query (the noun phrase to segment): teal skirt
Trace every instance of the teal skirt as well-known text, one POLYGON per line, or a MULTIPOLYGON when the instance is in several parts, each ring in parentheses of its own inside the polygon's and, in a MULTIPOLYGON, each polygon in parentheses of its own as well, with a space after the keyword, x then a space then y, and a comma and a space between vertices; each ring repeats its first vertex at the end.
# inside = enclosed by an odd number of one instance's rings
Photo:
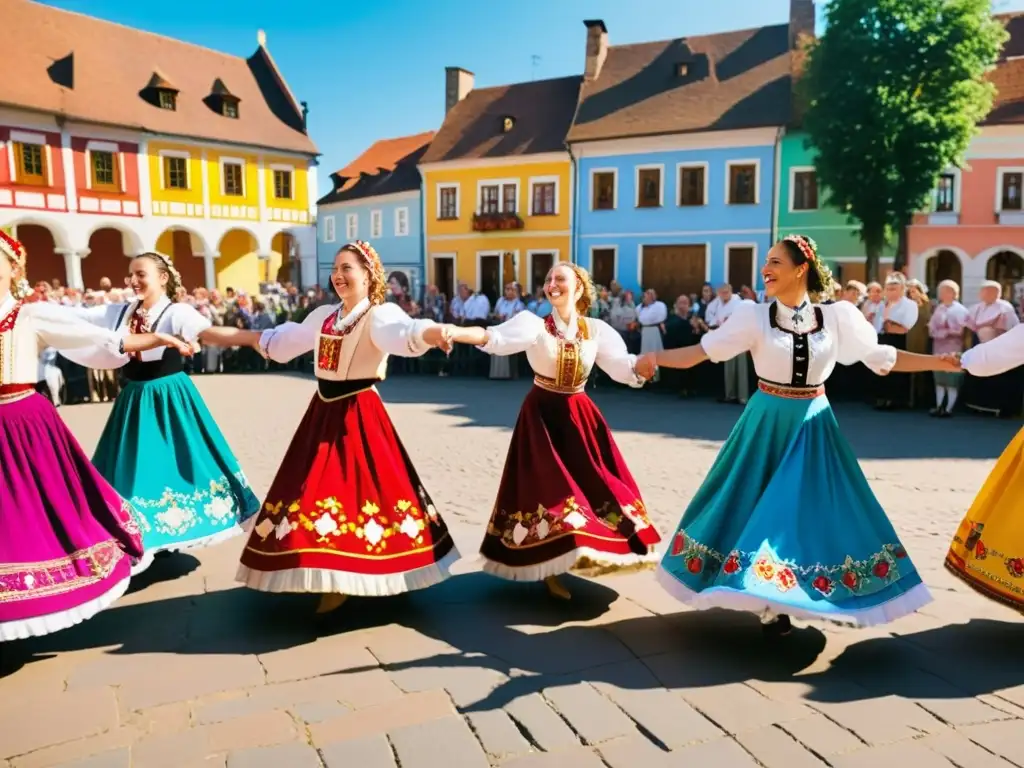
POLYGON ((751 611, 768 618, 777 614, 863 626, 887 623, 930 603, 931 597, 885 513, 875 497, 823 394, 810 400, 789 398, 758 391, 753 395, 679 524, 658 571, 658 581, 679 600, 698 608, 720 607, 751 611))
POLYGON ((116 400, 92 461, 97 468, 122 497, 130 501, 138 515, 146 555, 136 574, 147 566, 156 552, 206 546, 240 533, 240 524, 258 512, 260 505, 230 448, 192 381, 182 372, 154 380, 127 383, 116 400))

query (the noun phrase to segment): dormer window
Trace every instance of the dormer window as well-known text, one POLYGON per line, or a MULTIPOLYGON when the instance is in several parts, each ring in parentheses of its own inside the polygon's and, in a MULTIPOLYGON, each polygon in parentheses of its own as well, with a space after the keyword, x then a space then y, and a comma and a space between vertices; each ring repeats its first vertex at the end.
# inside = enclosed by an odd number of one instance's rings
POLYGON ((160 108, 172 111, 176 111, 176 92, 169 90, 161 89, 157 91, 160 108))
POLYGON ((208 106, 214 111, 227 118, 234 119, 238 119, 239 115, 239 98, 232 93, 221 79, 217 78, 213 83, 210 94, 205 100, 208 106))
POLYGON ((165 110, 176 111, 178 90, 159 70, 153 72, 149 81, 140 93, 141 97, 154 106, 165 110))
POLYGON ((690 71, 690 66, 688 62, 681 62, 677 64, 677 71, 676 73, 679 78, 684 78, 688 76, 690 71))
POLYGON ((511 116, 505 116, 502 121, 502 132, 507 133, 511 131, 515 123, 515 119, 511 116))

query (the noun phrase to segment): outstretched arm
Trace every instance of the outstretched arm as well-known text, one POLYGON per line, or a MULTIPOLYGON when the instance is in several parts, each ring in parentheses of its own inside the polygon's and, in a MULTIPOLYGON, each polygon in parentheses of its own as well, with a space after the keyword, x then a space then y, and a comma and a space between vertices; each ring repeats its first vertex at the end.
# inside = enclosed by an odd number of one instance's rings
POLYGON ((248 347, 259 348, 259 343, 262 332, 249 330, 245 330, 229 326, 211 326, 198 334, 198 339, 203 345, 225 347, 248 347))
POLYGON ((708 359, 708 355, 703 346, 699 343, 690 346, 659 351, 653 354, 655 365, 663 367, 684 369, 693 367, 708 359))
POLYGON ((939 356, 913 353, 900 350, 896 350, 896 361, 890 370, 893 372, 912 373, 929 371, 946 372, 957 372, 961 370, 960 365, 954 356, 939 356))

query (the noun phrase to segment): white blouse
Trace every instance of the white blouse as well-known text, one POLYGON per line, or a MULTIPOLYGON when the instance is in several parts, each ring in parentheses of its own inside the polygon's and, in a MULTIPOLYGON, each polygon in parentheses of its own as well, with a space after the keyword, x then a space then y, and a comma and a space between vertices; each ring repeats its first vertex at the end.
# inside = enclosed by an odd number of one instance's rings
POLYGON ((896 351, 893 347, 879 344, 874 328, 854 305, 845 302, 823 305, 812 305, 805 299, 798 312, 778 302, 768 304, 744 303, 738 305, 726 323, 703 336, 700 343, 712 362, 722 362, 750 351, 758 377, 777 384, 816 386, 825 382, 831 374, 836 364, 851 365, 862 362, 877 374, 887 373, 896 363, 896 351), (823 315, 824 327, 816 328, 815 308, 823 315), (805 339, 806 353, 796 348, 799 339, 805 339), (772 327, 770 316, 774 305, 777 327, 772 327), (797 369, 807 364, 806 374, 800 378, 797 369))
POLYGON ((1012 329, 992 340, 978 345, 963 353, 961 357, 961 367, 973 375, 981 377, 999 375, 1024 364, 1024 324, 1017 324, 1012 329))
MULTIPOLYGON (((377 305, 370 315, 370 331, 372 343, 385 354, 406 357, 420 357, 432 348, 423 341, 423 334, 426 329, 437 324, 433 320, 410 318, 396 302, 377 305)), ((331 314, 339 309, 339 304, 317 307, 300 323, 288 322, 262 332, 259 344, 264 353, 272 360, 282 363, 312 351, 315 347, 323 324, 331 314)), ((363 299, 348 312, 340 311, 334 325, 334 330, 341 331, 360 318, 370 304, 369 299, 363 299)))
MULTIPOLYGON (((525 352, 530 365, 535 374, 550 379, 557 379, 558 339, 548 331, 545 320, 529 312, 524 312, 501 324, 486 329, 488 340, 480 349, 493 355, 509 355, 525 352)), ((616 381, 637 388, 643 386, 644 381, 635 374, 636 356, 629 353, 620 334, 604 321, 594 318, 585 318, 589 337, 581 341, 579 354, 583 380, 587 377, 595 364, 616 381)), ((575 339, 578 331, 578 318, 574 311, 568 323, 563 322, 554 310, 551 315, 556 328, 569 342, 575 339)))
MULTIPOLYGON (((113 331, 99 328, 81 319, 72 309, 54 303, 35 302, 22 304, 12 328, 0 333, 0 384, 35 384, 38 380, 40 354, 49 346, 62 353, 83 348, 100 348, 112 357, 117 357, 122 335, 113 331)), ((5 320, 18 303, 9 293, 0 300, 0 327, 5 327, 5 320)))
POLYGON ((666 305, 660 301, 656 301, 649 305, 637 307, 637 318, 639 323, 645 327, 654 327, 664 323, 667 319, 668 314, 666 305))
MULTIPOLYGON (((200 334, 211 326, 210 320, 204 317, 190 304, 170 301, 169 297, 163 296, 148 310, 143 310, 151 322, 158 322, 149 332, 169 334, 191 343, 196 342, 200 334)), ((129 332, 131 319, 141 301, 134 301, 130 303, 103 304, 90 307, 81 307, 74 310, 80 317, 100 327, 117 331, 123 336, 129 332)), ((112 357, 103 349, 77 350, 64 356, 76 363, 91 368, 120 368, 130 360, 130 355, 117 355, 112 357)), ((141 353, 140 359, 145 362, 160 360, 165 352, 165 345, 141 353)))
POLYGON ((908 331, 912 329, 919 319, 919 308, 916 302, 904 296, 897 302, 890 305, 886 300, 874 314, 873 324, 877 334, 884 334, 884 321, 890 321, 904 327, 908 331))

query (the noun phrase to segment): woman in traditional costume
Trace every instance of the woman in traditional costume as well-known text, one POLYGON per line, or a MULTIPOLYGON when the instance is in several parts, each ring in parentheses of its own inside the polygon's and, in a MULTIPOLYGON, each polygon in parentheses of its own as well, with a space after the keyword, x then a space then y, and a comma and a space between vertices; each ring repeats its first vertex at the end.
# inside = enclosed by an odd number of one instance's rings
MULTIPOLYGON (((259 510, 260 505, 227 442, 189 376, 183 371, 183 357, 175 348, 163 348, 106 363, 107 353, 102 349, 68 352, 65 356, 86 367, 121 367, 127 383, 116 399, 92 460, 96 468, 136 510, 144 534, 145 556, 134 570, 135 575, 148 567, 156 553, 197 548, 215 544, 242 533, 241 525, 259 510)), ((78 310, 80 314, 99 326, 118 332, 146 333, 157 332, 177 337, 190 344, 234 344, 233 329, 216 328, 192 306, 177 300, 181 279, 168 256, 149 251, 131 260, 129 280, 137 299, 128 304, 110 304, 78 310)))
POLYGON ((654 547, 661 539, 651 523, 636 484, 598 408, 583 390, 595 363, 615 381, 639 388, 645 381, 634 372, 635 356, 629 354, 621 335, 604 321, 586 316, 594 295, 588 272, 575 264, 559 263, 549 271, 543 288, 553 310, 545 319, 526 311, 499 325, 487 328, 469 327, 452 329, 452 341, 475 345, 493 355, 512 355, 524 351, 534 372, 534 386, 525 399, 514 430, 496 500, 481 548, 485 572, 513 581, 544 581, 553 596, 569 600, 570 594, 557 578, 582 560, 600 565, 626 566, 655 560, 654 547))
POLYGON ((922 607, 932 599, 870 487, 839 428, 823 388, 835 365, 864 363, 877 373, 954 369, 956 361, 902 352, 879 344, 875 330, 854 305, 844 301, 825 305, 812 303, 830 283, 830 274, 811 239, 792 234, 770 249, 762 272, 770 304, 743 303, 723 326, 705 335, 699 345, 658 353, 655 360, 638 360, 637 369, 643 375, 655 365, 688 368, 708 358, 717 363, 751 352, 760 384, 684 514, 657 574, 659 582, 680 601, 702 608, 718 607, 747 610, 760 614, 769 634, 786 634, 791 628, 789 615, 863 626, 888 622, 922 607))
POLYGON ((301 324, 289 322, 262 333, 237 331, 235 343, 257 344, 264 354, 280 364, 316 349, 315 368, 318 389, 288 448, 243 553, 237 580, 258 591, 319 593, 323 595, 318 612, 324 613, 340 606, 348 596, 386 596, 429 587, 447 578, 450 565, 460 557, 448 530, 434 506, 396 432, 375 386, 386 376, 388 356, 419 357, 433 347, 446 347, 446 327, 429 320, 412 320, 396 303, 385 303, 385 275, 377 253, 368 242, 358 241, 345 245, 336 255, 331 282, 343 303, 316 308, 301 324))
MULTIPOLYGON (((956 532, 945 561, 948 569, 967 584, 990 598, 1024 610, 1024 429, 1022 429, 1002 454, 956 532)), ((1024 364, 1024 324, 1018 324, 1004 334, 964 352, 960 360, 963 369, 977 377, 999 376, 1024 364)))
POLYGON ((123 594, 129 584, 131 561, 142 556, 141 534, 130 507, 92 465, 50 401, 35 392, 40 351, 50 347, 62 351, 100 345, 112 358, 167 345, 185 346, 160 334, 124 335, 98 328, 80 319, 70 309, 49 303, 26 303, 30 288, 21 278, 27 254, 20 243, 0 230, 0 500, 0 642, 47 634, 75 625, 109 606, 123 594))
MULTIPOLYGON (((968 310, 959 302, 960 288, 954 280, 944 280, 938 284, 938 293, 939 303, 928 321, 928 330, 932 340, 934 354, 942 355, 958 355, 963 352, 965 331, 969 320, 968 310)), ((929 412, 933 417, 950 417, 953 413, 964 376, 962 371, 934 372, 936 407, 929 412)))

